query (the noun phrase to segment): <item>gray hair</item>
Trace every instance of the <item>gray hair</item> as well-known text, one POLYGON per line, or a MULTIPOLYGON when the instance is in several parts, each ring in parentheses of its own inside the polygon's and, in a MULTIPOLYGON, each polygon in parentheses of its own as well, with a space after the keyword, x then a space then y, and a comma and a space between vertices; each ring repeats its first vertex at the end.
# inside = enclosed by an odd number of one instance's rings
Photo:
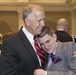
POLYGON ((42 29, 41 34, 37 35, 38 38, 42 38, 43 37, 47 34, 51 36, 54 34, 53 30, 46 26, 45 25, 42 29))
POLYGON ((25 20, 26 17, 30 19, 34 17, 33 15, 33 11, 34 13, 37 9, 38 10, 44 11, 43 7, 39 5, 35 4, 30 4, 27 6, 26 7, 23 11, 22 16, 23 16, 23 20, 25 20))

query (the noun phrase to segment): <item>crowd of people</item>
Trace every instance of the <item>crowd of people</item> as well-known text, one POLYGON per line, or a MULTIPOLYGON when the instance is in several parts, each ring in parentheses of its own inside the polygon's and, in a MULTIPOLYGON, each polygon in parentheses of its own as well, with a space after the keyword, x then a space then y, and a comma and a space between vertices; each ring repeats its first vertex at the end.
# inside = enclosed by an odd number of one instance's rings
POLYGON ((62 18, 58 20, 57 26, 57 30, 54 34, 53 30, 49 29, 52 28, 45 27, 45 20, 46 18, 44 8, 42 6, 35 4, 31 4, 27 5, 25 9, 24 9, 22 13, 24 24, 18 32, 14 34, 10 37, 7 38, 7 35, 4 39, 2 43, 1 60, 0 75, 76 75, 76 43, 74 42, 73 42, 72 37, 71 40, 69 39, 71 36, 67 33, 68 23, 68 21, 66 19, 62 18), (64 39, 66 40, 64 42, 63 38, 64 39), (68 41, 66 41, 67 38, 68 41), (36 39, 37 41, 34 40, 36 39), (44 62, 43 60, 44 57, 44 62))

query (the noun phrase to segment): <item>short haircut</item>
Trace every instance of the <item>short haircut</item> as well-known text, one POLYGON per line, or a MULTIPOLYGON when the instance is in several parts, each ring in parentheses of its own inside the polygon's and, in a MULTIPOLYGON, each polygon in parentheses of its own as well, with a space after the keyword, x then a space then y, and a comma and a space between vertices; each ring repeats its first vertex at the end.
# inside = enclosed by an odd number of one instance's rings
POLYGON ((44 37, 47 33, 48 34, 51 36, 54 34, 53 30, 46 26, 45 25, 42 29, 41 34, 37 35, 38 38, 44 37))
POLYGON ((68 25, 68 21, 64 18, 62 18, 58 20, 57 25, 59 26, 63 26, 68 25))
POLYGON ((39 10, 44 11, 43 7, 39 5, 35 4, 30 4, 27 6, 26 7, 23 11, 22 15, 23 17, 23 22, 27 16, 29 19, 32 18, 33 17, 32 13, 37 10, 39 10), (30 16, 31 14, 31 17, 30 16))

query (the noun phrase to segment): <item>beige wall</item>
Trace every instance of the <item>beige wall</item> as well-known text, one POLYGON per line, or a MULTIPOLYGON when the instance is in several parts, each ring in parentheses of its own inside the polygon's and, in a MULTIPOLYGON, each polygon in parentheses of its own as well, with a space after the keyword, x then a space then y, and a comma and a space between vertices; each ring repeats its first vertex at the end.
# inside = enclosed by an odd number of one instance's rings
POLYGON ((17 0, 0 0, 0 2, 15 2, 17 0))
POLYGON ((47 26, 51 27, 53 27, 51 28, 55 30, 56 24, 58 19, 62 17, 66 18, 68 20, 70 29, 69 28, 69 33, 75 36, 76 36, 76 32, 75 34, 76 30, 76 1, 74 0, 73 0, 73 4, 68 2, 66 4, 66 1, 70 1, 71 3, 71 0, 43 0, 45 1, 41 0, 3 0, 5 2, 1 2, 2 0, 0 0, 0 33, 2 32, 3 33, 8 30, 10 30, 16 32, 17 32, 19 28, 23 25, 22 14, 22 9, 26 7, 25 6, 29 3, 35 2, 43 6, 45 11, 46 11, 46 22, 47 26), (4 27, 2 26, 5 25, 4 27), (6 2, 7 1, 9 2, 6 2))
POLYGON ((18 16, 17 12, 9 11, 0 11, 0 33, 4 33, 10 31, 17 32, 19 27, 18 26, 18 16))
POLYGON ((64 3, 66 1, 64 0, 30 0, 30 2, 34 2, 43 3, 47 2, 45 3, 64 3))
POLYGON ((43 3, 45 2, 50 3, 48 2, 53 3, 62 3, 66 1, 64 0, 0 0, 0 2, 37 2, 41 3, 42 2, 43 3))
POLYGON ((51 28, 55 30, 56 30, 56 24, 58 20, 58 19, 62 18, 66 18, 67 19, 69 23, 69 29, 70 27, 69 32, 71 35, 71 13, 69 12, 46 12, 46 25, 51 28))
MULTIPOLYGON (((10 12, 4 11, 2 12, 0 12, 0 33, 3 33, 8 31, 12 31, 17 32, 19 28, 19 24, 17 23, 19 23, 18 19, 19 15, 18 16, 17 12, 14 12, 10 11, 12 12, 8 11, 10 12)), ((70 29, 69 30, 70 35, 71 33, 71 13, 69 12, 46 12, 46 26, 47 26, 55 30, 56 30, 56 24, 58 19, 64 17, 62 18, 66 18, 68 20, 70 29)))

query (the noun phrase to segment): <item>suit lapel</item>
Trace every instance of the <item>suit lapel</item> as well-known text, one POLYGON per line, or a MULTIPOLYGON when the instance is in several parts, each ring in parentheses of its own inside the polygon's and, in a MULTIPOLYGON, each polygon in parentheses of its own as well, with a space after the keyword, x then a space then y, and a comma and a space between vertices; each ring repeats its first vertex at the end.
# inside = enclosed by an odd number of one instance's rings
MULTIPOLYGON (((62 50, 62 43, 58 41, 58 45, 57 46, 55 55, 60 57, 60 54, 62 50)), ((45 70, 52 70, 52 67, 53 69, 55 65, 52 61, 52 64, 45 70)))
POLYGON ((37 64, 39 62, 36 54, 32 46, 26 36, 23 32, 21 28, 19 32, 18 32, 20 37, 22 41, 24 46, 25 46, 32 57, 35 61, 37 64))
POLYGON ((63 47, 61 42, 58 41, 58 45, 57 46, 55 55, 58 56, 59 56, 62 50, 62 46, 63 47))

